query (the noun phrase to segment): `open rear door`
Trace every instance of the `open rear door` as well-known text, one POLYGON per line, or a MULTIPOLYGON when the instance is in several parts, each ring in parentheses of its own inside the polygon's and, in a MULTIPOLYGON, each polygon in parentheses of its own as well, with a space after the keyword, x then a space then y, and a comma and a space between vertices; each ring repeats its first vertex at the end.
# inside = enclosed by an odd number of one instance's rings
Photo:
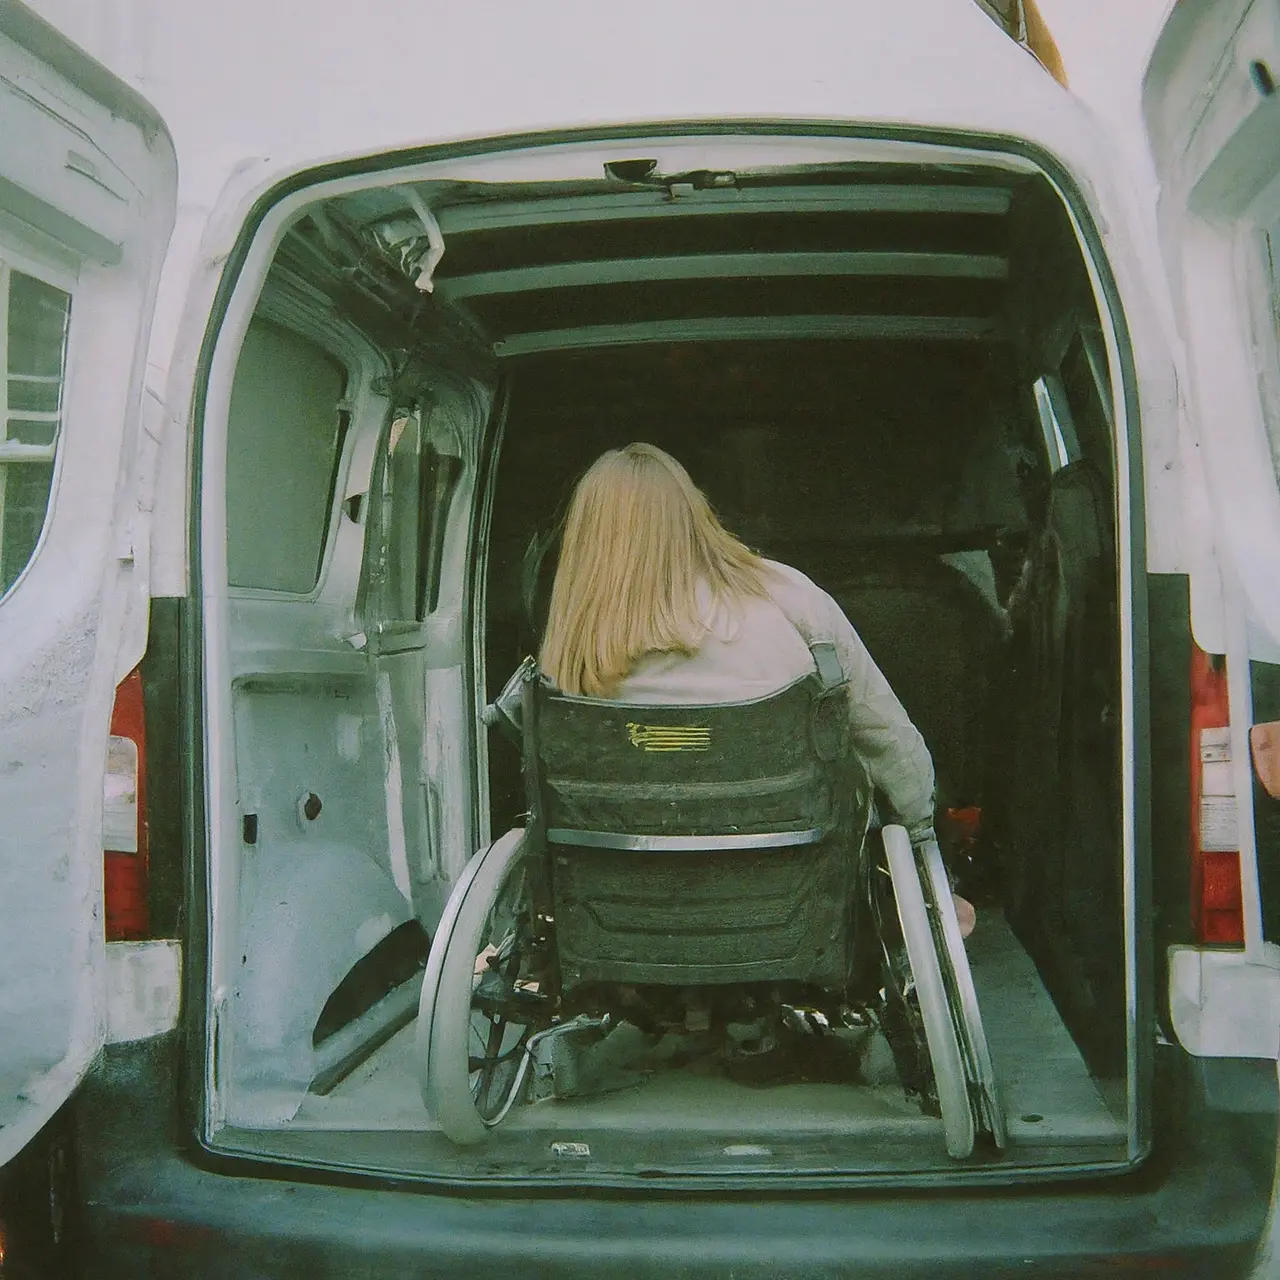
POLYGON ((173 222, 176 188, 175 153, 161 120, 140 97, 15 0, 0 0, 0 1166, 12 1159, 68 1097, 102 1044, 102 809, 108 729, 115 682, 141 656, 123 643, 127 621, 145 611, 146 524, 136 490, 142 370, 157 278, 173 222))
POLYGON ((1157 43, 1144 81, 1143 108, 1159 179, 1161 242, 1185 353, 1185 398, 1195 448, 1183 453, 1204 471, 1210 524, 1184 548, 1191 577, 1193 660, 1191 869, 1195 945, 1173 948, 1170 966, 1170 1008, 1177 1036, 1189 1051, 1206 1056, 1280 1057, 1280 855, 1280 803, 1252 776, 1250 728, 1255 722, 1280 721, 1280 8, 1271 0, 1178 0, 1157 43))

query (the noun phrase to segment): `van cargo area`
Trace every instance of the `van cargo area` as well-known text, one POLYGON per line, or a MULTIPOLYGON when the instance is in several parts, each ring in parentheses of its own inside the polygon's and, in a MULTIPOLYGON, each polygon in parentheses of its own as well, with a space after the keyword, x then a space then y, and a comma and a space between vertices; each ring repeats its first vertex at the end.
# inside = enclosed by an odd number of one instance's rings
POLYGON ((1123 325, 1097 302, 1106 263, 1091 262, 1057 186, 1022 156, 882 143, 867 157, 843 163, 662 173, 630 142, 594 178, 452 179, 445 161, 294 193, 265 219, 224 316, 204 410, 200 531, 209 827, 206 1142, 254 1158, 443 1180, 574 1182, 1024 1178, 1124 1166, 1137 1157, 1142 1091, 1135 1055, 1133 942, 1126 915, 1126 716, 1128 461, 1112 403, 1123 325), (653 1036, 623 1022, 582 1051, 572 1087, 542 1078, 483 1146, 461 1149, 444 1140, 422 1102, 414 1025, 427 950, 451 888, 474 850, 523 820, 518 751, 484 724, 483 708, 537 643, 555 561, 557 527, 574 480, 601 450, 644 439, 679 456, 729 529, 765 555, 799 567, 840 602, 927 741, 938 769, 939 836, 960 890, 978 906, 968 951, 1007 1116, 1009 1148, 951 1161, 937 1120, 905 1094, 886 1042, 873 1023, 807 1024, 774 1075, 748 1080, 733 1076, 693 1027, 653 1036))

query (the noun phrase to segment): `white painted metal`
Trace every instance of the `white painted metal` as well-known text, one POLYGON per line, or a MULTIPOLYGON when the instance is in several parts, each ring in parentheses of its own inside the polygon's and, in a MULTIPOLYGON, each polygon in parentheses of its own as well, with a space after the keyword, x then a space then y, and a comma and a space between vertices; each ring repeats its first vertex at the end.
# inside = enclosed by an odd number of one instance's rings
POLYGON ((1174 10, 1153 55, 1144 86, 1144 110, 1161 184, 1160 218, 1161 244, 1174 288, 1174 301, 1188 357, 1188 399, 1192 414, 1191 430, 1202 451, 1218 553, 1229 558, 1250 615, 1271 637, 1280 637, 1280 500, 1259 387, 1259 375, 1267 376, 1248 333, 1252 302, 1271 285, 1245 247, 1269 227, 1277 204, 1275 181, 1280 172, 1280 96, 1260 92, 1253 79, 1253 63, 1280 69, 1280 10, 1254 0, 1186 0, 1174 10))
POLYGON ((113 942, 106 945, 105 989, 106 995, 106 1043, 117 1043, 154 1037, 177 1027, 180 1005, 182 957, 182 943, 175 938, 140 942, 113 942))
MULTIPOLYGON (((690 9, 678 0, 621 8, 567 0, 526 13, 494 0, 428 12, 411 0, 375 0, 365 16, 412 47, 478 51, 488 92, 476 94, 470 57, 438 59, 428 76, 387 77, 379 44, 352 40, 339 24, 296 23, 284 10, 236 0, 211 13, 151 0, 133 0, 127 23, 93 7, 37 0, 107 62, 144 81, 174 130, 183 160, 184 217, 176 235, 151 356, 158 389, 171 371, 164 415, 156 425, 164 457, 153 553, 160 590, 179 595, 185 587, 185 521, 180 496, 192 369, 214 283, 253 198, 275 179, 335 156, 376 155, 426 144, 562 129, 631 126, 682 120, 831 121, 1027 139, 1081 178, 1117 274, 1137 352, 1153 491, 1171 518, 1154 520, 1150 545, 1157 567, 1178 562, 1182 472, 1176 460, 1176 397, 1160 329, 1141 283, 1146 236, 1135 234, 1138 199, 1123 186, 1108 143, 1083 109, 974 6, 952 0, 917 0, 914 21, 903 24, 878 0, 807 0, 781 25, 771 5, 720 0, 690 9), (334 94, 329 88, 338 77, 346 85, 378 85, 376 93, 334 94), (236 33, 253 29, 251 49, 236 33)), ((496 160, 475 155, 447 166, 451 179, 477 181, 599 179, 603 161, 652 156, 663 173, 836 162, 850 147, 822 138, 780 140, 718 136, 532 150, 496 160)), ((910 159, 897 142, 862 141, 864 157, 910 159)), ((430 175, 405 171, 393 180, 426 182, 430 175)), ((912 152, 927 163, 928 146, 912 152)))
POLYGON ((101 1045, 106 1029, 101 911, 103 778, 110 711, 116 680, 138 660, 145 626, 147 514, 136 505, 142 363, 162 256, 172 223, 176 181, 174 153, 158 115, 143 101, 19 5, 3 4, 0 15, 0 257, 17 255, 68 282, 72 298, 62 419, 50 518, 31 564, 0 603, 0 927, 4 956, 0 983, 0 1166, 20 1150, 67 1098, 101 1045))
POLYGON ((1202 534, 1217 561, 1193 577, 1193 630, 1202 648, 1226 654, 1231 718, 1228 760, 1236 832, 1226 843, 1240 850, 1245 949, 1243 957, 1227 958, 1216 952, 1175 951, 1170 969, 1170 999, 1180 1040, 1190 1051, 1207 1056, 1253 1056, 1260 1045, 1278 1046, 1280 1011, 1269 994, 1275 977, 1272 948, 1264 942, 1248 734, 1252 718, 1250 661, 1273 658, 1280 641, 1280 482, 1270 437, 1280 438, 1275 414, 1277 375, 1255 325, 1259 312, 1273 322, 1275 278, 1260 247, 1280 205, 1280 99, 1265 80, 1280 71, 1280 9, 1254 0, 1185 0, 1174 9, 1156 46, 1144 83, 1144 112, 1161 185, 1160 232, 1186 355, 1189 431, 1203 468, 1209 524, 1202 534))
POLYGON ((1177 947, 1170 950, 1170 1013, 1179 1043, 1196 1056, 1280 1059, 1280 947, 1264 942, 1255 958, 1240 951, 1177 947))

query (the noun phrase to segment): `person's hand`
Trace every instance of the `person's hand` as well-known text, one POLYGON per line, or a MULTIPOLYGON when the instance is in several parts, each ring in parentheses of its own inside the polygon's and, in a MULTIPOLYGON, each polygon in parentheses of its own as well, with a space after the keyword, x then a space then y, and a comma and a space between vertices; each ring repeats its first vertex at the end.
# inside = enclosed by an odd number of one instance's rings
POLYGON ((953 893, 953 902, 960 928, 961 937, 966 938, 972 933, 976 923, 976 911, 973 905, 965 899, 953 893))

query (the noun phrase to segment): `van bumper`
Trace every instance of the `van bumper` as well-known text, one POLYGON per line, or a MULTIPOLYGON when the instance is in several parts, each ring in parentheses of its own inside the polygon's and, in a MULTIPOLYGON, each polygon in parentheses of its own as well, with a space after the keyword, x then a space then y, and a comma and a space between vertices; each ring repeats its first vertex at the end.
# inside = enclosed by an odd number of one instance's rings
POLYGON ((415 1191, 348 1180, 347 1184, 238 1175, 205 1167, 182 1155, 176 1137, 171 1038, 112 1047, 76 1102, 82 1274, 102 1280, 156 1278, 403 1280, 407 1276, 458 1277, 769 1277, 950 1278, 1173 1276, 1225 1280, 1249 1275, 1267 1222, 1276 1153, 1274 1087, 1238 1108, 1239 1089, 1206 1082, 1181 1051, 1181 1121, 1142 1170, 1121 1178, 1007 1190, 758 1197, 479 1195, 415 1191), (1231 1109, 1210 1106, 1215 1090, 1231 1109))

